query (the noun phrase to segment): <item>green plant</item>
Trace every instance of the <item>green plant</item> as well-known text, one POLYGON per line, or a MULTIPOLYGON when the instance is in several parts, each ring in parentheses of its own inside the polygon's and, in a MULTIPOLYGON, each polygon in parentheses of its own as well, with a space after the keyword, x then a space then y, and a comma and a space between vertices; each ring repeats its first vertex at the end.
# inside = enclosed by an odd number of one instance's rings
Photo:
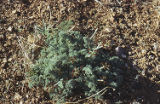
MULTIPOLYGON (((43 47, 40 54, 39 58, 36 62, 31 68, 31 70, 29 73, 29 81, 30 79, 29 85, 30 87, 35 86, 39 86, 39 85, 43 86, 45 90, 49 92, 51 97, 58 101, 64 102, 65 100, 66 99, 71 97, 75 95, 84 96, 91 96, 91 95, 96 93, 106 86, 110 86, 116 88, 122 81, 122 73, 121 66, 124 64, 122 60, 115 56, 110 56, 107 52, 105 53, 100 49, 97 48, 93 41, 88 38, 89 37, 84 36, 77 31, 73 31, 69 29, 72 25, 72 21, 66 21, 62 23, 58 26, 59 27, 52 31, 48 31, 51 29, 47 29, 46 26, 39 32, 43 33, 46 37, 46 47, 43 47), (105 67, 101 65, 106 63, 112 66, 110 67, 105 67)), ((98 96, 97 94, 97 97, 101 97, 100 95, 98 96)))

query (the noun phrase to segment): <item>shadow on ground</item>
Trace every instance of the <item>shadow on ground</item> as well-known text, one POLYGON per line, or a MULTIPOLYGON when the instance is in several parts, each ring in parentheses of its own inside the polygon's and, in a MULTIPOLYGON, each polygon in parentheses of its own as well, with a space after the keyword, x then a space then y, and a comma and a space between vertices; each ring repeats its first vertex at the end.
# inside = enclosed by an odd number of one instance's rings
POLYGON ((157 84, 149 79, 150 78, 146 77, 152 75, 146 72, 144 77, 141 73, 142 73, 143 69, 138 68, 138 67, 133 65, 131 61, 126 60, 124 61, 128 64, 129 68, 123 69, 125 70, 123 78, 124 78, 123 83, 115 92, 111 90, 106 93, 106 99, 109 99, 110 103, 113 104, 146 104, 159 104, 160 102, 160 85, 157 84))

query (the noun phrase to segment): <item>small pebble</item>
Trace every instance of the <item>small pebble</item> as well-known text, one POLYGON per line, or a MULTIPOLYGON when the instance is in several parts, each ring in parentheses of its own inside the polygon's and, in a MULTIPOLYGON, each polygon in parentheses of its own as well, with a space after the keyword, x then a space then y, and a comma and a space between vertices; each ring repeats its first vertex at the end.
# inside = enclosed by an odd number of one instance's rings
POLYGON ((160 65, 157 65, 156 67, 156 71, 159 72, 160 72, 160 65))
POLYGON ((13 28, 11 26, 9 27, 8 28, 7 30, 11 32, 13 28))
POLYGON ((158 51, 159 47, 159 44, 158 43, 154 43, 153 46, 154 50, 157 51, 158 51))
POLYGON ((145 54, 146 52, 146 50, 142 50, 142 54, 145 54))
POLYGON ((7 62, 7 58, 4 58, 3 61, 3 63, 6 63, 7 62))
POLYGON ((8 3, 12 3, 14 1, 12 0, 8 0, 8 3))
POLYGON ((9 58, 8 61, 11 62, 12 60, 12 58, 9 58))
POLYGON ((144 76, 145 76, 145 72, 147 71, 143 70, 142 70, 141 74, 144 76))
POLYGON ((14 100, 19 100, 23 97, 18 93, 15 93, 14 98, 14 100))
POLYGON ((130 104, 142 104, 136 101, 134 101, 130 104))
POLYGON ((116 54, 121 57, 124 58, 128 57, 126 55, 125 49, 121 47, 117 47, 116 49, 115 47, 116 54))
POLYGON ((18 10, 13 10, 12 12, 14 15, 17 11, 18 10))
POLYGON ((4 36, 2 35, 0 35, 0 39, 4 39, 4 36))

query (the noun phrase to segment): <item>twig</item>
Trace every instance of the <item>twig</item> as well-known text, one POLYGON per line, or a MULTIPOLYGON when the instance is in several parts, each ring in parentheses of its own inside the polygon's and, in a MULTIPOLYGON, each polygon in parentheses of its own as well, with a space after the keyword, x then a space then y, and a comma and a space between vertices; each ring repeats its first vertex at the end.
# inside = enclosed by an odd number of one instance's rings
POLYGON ((90 38, 91 39, 94 37, 98 30, 98 27, 94 32, 90 38))
POLYGON ((95 0, 96 2, 103 6, 102 2, 98 1, 100 0, 95 0))
POLYGON ((69 32, 73 30, 75 27, 76 26, 72 26, 69 30, 69 32))
POLYGON ((93 50, 95 51, 103 47, 102 43, 98 44, 98 46, 93 50))
POLYGON ((59 81, 55 84, 53 85, 56 86, 62 81, 63 81, 63 79, 59 79, 61 80, 59 81))
POLYGON ((106 87, 101 90, 98 92, 88 97, 81 100, 79 100, 75 102, 67 102, 65 103, 74 104, 79 103, 83 101, 91 98, 96 96, 101 93, 103 93, 100 95, 103 95, 106 91, 108 88, 113 88, 111 89, 116 90, 114 88, 106 86, 106 87))
POLYGON ((116 0, 119 5, 121 5, 121 2, 118 0, 116 0))

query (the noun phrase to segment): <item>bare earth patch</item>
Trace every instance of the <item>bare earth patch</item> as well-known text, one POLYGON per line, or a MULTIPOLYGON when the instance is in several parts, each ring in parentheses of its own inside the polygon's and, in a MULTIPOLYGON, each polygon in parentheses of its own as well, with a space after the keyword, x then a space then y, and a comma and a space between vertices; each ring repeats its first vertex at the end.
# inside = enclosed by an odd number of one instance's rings
POLYGON ((110 104, 122 101, 122 104, 160 104, 160 24, 160 4, 159 0, 136 0, 136 3, 131 0, 110 0, 110 2, 106 2, 106 0, 100 0, 96 2, 97 0, 26 0, 3 0, 0 4, 0 104, 10 104, 14 103, 19 104, 55 104, 49 97, 48 93, 44 91, 40 87, 29 89, 25 73, 29 70, 29 65, 34 62, 40 49, 44 44, 44 38, 40 36, 35 36, 35 26, 42 26, 43 22, 49 24, 54 28, 61 22, 65 20, 73 20, 75 23, 74 30, 78 30, 87 35, 90 36, 95 33, 94 37, 95 43, 103 45, 103 50, 109 51, 125 60, 128 69, 126 69, 125 82, 112 96, 107 95, 105 101, 98 101, 93 98, 87 99, 79 103, 90 104, 110 104), (120 3, 116 1, 122 1, 120 3))

